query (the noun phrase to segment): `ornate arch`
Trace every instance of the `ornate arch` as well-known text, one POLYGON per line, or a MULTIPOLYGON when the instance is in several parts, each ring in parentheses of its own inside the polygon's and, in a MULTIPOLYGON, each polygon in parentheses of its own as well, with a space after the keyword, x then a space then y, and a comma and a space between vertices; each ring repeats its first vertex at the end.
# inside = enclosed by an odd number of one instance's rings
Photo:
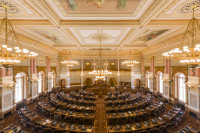
POLYGON ((61 80, 60 78, 59 85, 61 88, 62 86, 62 80, 64 80, 65 81, 64 86, 64 87, 67 86, 67 79, 66 78, 62 78, 61 80))
POLYGON ((93 83, 91 78, 89 77, 88 76, 85 80, 86 87, 88 84, 88 86, 92 84, 93 83))
POLYGON ((137 78, 135 78, 133 82, 134 86, 136 87, 140 87, 142 84, 141 79, 137 78), (139 85, 138 83, 139 80, 139 85))

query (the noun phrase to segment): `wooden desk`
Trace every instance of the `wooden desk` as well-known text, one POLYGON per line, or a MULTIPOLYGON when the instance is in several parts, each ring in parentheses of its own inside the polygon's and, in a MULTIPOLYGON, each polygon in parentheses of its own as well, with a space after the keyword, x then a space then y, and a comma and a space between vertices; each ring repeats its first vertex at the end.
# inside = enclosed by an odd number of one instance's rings
POLYGON ((26 117, 32 122, 36 121, 40 116, 31 112, 28 108, 25 108, 23 107, 19 109, 21 110, 21 111, 24 115, 26 117))
POLYGON ((113 116, 113 113, 107 114, 107 122, 109 126, 110 124, 111 117, 112 118, 116 118, 125 117, 129 117, 133 116, 137 117, 139 115, 143 115, 147 113, 149 113, 144 110, 144 112, 141 111, 137 113, 134 111, 134 112, 129 114, 128 112, 127 112, 119 113, 115 116, 113 116), (123 114, 123 115, 120 116, 119 114, 123 114), (124 113, 125 113, 127 114, 124 115, 124 113))
POLYGON ((163 117, 161 118, 165 119, 165 122, 166 120, 169 124, 173 118, 177 116, 176 115, 180 112, 181 108, 175 108, 171 110, 172 111, 169 111, 173 113, 163 115, 163 117))
POLYGON ((8 125, 7 127, 0 131, 3 131, 4 133, 13 133, 15 131, 16 132, 17 129, 19 132, 18 133, 28 133, 28 132, 26 132, 20 129, 20 127, 15 126, 13 124, 8 125), (14 130, 12 128, 14 128, 14 130), (19 130, 20 130, 20 131, 19 130))
POLYGON ((153 123, 150 119, 150 121, 149 125, 147 125, 143 122, 141 122, 141 127, 136 127, 138 126, 134 125, 129 129, 125 126, 127 125, 123 125, 121 126, 123 127, 118 130, 117 131, 116 126, 113 126, 113 127, 111 130, 109 125, 108 127, 109 133, 113 133, 126 132, 131 132, 135 133, 137 131, 148 129, 150 129, 163 124, 167 122, 163 121, 165 120, 161 121, 157 120, 157 123, 153 123))
POLYGON ((72 130, 69 126, 69 124, 67 124, 63 127, 61 127, 59 121, 57 124, 53 125, 50 123, 53 121, 49 121, 49 123, 47 123, 46 124, 45 119, 40 119, 36 121, 36 123, 42 126, 43 126, 54 129, 59 129, 65 131, 73 132, 82 133, 92 133, 93 131, 93 125, 91 129, 90 130, 88 125, 86 125, 84 130, 80 129, 78 124, 77 126, 75 123, 75 128, 73 129, 72 130))

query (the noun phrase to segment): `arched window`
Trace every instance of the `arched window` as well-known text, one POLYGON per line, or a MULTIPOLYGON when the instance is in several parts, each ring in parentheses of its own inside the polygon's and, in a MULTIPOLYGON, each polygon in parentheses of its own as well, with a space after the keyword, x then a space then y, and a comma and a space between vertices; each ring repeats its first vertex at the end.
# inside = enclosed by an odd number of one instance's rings
POLYGON ((15 103, 16 103, 22 100, 23 98, 24 89, 26 88, 26 74, 22 72, 18 73, 15 77, 16 84, 15 85, 15 103))
POLYGON ((175 96, 178 97, 178 101, 181 102, 186 102, 186 85, 184 84, 186 76, 185 78, 185 75, 182 73, 177 73, 175 76, 175 90, 176 90, 175 94, 176 92, 175 96))
POLYGON ((158 87, 157 91, 160 91, 158 92, 163 93, 163 82, 162 77, 163 79, 163 73, 162 72, 158 72, 157 75, 156 79, 157 81, 157 89, 158 87))
POLYGON ((41 93, 43 89, 44 85, 44 72, 39 72, 38 75, 39 80, 38 81, 38 93, 41 93))
POLYGON ((146 87, 150 88, 150 82, 149 78, 149 74, 148 70, 145 74, 145 81, 146 87))
POLYGON ((113 70, 115 69, 115 62, 111 61, 113 62, 110 62, 110 69, 113 70))
POLYGON ((91 68, 91 64, 88 60, 85 64, 85 68, 86 70, 90 70, 91 68))

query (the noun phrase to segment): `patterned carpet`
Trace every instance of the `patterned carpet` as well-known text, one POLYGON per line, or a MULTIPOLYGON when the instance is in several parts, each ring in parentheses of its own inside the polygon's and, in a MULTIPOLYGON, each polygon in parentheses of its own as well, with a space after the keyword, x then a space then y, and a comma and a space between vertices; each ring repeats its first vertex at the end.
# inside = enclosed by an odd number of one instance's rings
POLYGON ((106 114, 104 100, 103 98, 99 98, 98 100, 97 98, 97 109, 95 115, 96 113, 95 122, 95 133, 106 133, 107 128, 106 127, 106 114))
MULTIPOLYGON (((104 100, 103 98, 98 98, 97 101, 97 109, 95 115, 95 133, 107 133, 106 122, 106 116, 104 100)), ((170 133, 174 133, 178 131, 189 124, 193 126, 195 128, 200 129, 200 120, 198 120, 191 116, 186 113, 184 116, 186 116, 185 117, 179 125, 174 129, 170 130, 170 133)), ((4 121, 4 127, 12 123, 17 126, 19 126, 24 130, 28 132, 31 132, 30 128, 26 127, 23 127, 20 123, 19 117, 18 119, 17 116, 17 111, 12 115, 10 116, 5 119, 0 121, 4 121)), ((166 113, 172 109, 173 105, 167 104, 165 112, 161 114, 158 115, 161 116, 166 113)), ((36 113, 34 104, 30 104, 29 106, 28 104, 29 109, 33 112, 36 113)), ((158 100, 155 96, 154 101, 155 103, 158 100)), ((145 97, 145 96, 146 95, 142 96, 145 97)))

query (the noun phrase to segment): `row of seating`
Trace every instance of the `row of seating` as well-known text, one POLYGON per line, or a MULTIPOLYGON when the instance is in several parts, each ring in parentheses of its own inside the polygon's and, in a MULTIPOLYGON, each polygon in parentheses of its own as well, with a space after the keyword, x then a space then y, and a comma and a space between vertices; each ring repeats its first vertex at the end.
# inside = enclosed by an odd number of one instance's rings
MULTIPOLYGON (((95 114, 92 115, 93 114, 87 114, 88 115, 86 116, 86 115, 86 113, 84 118, 79 117, 78 115, 76 116, 77 115, 70 116, 70 115, 68 116, 60 114, 60 112, 65 112, 69 114, 70 111, 71 114, 75 111, 71 110, 60 110, 59 112, 55 110, 53 112, 49 112, 51 111, 44 109, 46 108, 43 108, 38 104, 35 105, 36 109, 37 113, 38 113, 43 116, 46 117, 50 117, 51 120, 62 122, 68 123, 79 124, 84 124, 89 125, 93 124, 94 120, 93 120, 89 117, 87 117, 87 116, 93 115, 92 116, 95 114)), ((47 106, 49 106, 48 103, 47 106)), ((78 114, 77 111, 76 113, 78 114)))

